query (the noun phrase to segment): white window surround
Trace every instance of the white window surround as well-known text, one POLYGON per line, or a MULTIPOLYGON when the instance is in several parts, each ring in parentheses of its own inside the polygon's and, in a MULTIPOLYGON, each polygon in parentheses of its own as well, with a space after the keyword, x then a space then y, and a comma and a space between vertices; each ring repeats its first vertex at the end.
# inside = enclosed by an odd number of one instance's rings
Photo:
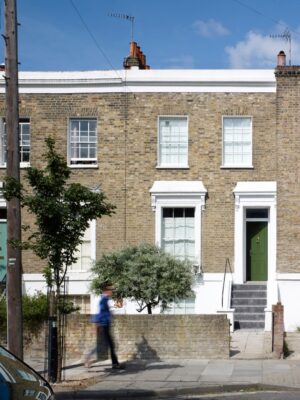
POLYGON ((204 208, 205 204, 205 198, 207 191, 202 182, 200 181, 155 181, 150 191, 151 197, 151 203, 153 211, 155 211, 155 243, 159 246, 161 245, 162 231, 162 209, 170 207, 178 207, 182 208, 191 207, 195 208, 195 258, 201 268, 201 212, 204 208))
MULTIPOLYGON (((98 168, 97 154, 98 146, 98 124, 97 117, 82 117, 78 116, 76 117, 70 117, 68 123, 67 133, 68 141, 68 164, 70 168, 98 168), (90 135, 90 132, 94 132, 90 128, 90 123, 86 132, 88 132, 88 140, 79 139, 75 140, 72 137, 72 132, 71 128, 72 124, 77 122, 80 124, 83 122, 96 122, 95 134, 95 142, 92 139, 94 135, 90 135), (72 157, 72 148, 71 150, 72 143, 79 146, 77 150, 78 153, 77 158, 72 157), (88 156, 82 158, 80 152, 83 151, 82 145, 86 145, 88 156), (91 151, 93 151, 92 146, 95 143, 95 156, 93 158, 90 154, 91 151)), ((79 130, 79 137, 83 136, 81 134, 81 130, 79 130)))
POLYGON ((267 208, 269 211, 268 226, 268 281, 276 281, 276 237, 277 223, 276 218, 277 190, 277 186, 276 182, 264 181, 252 182, 237 182, 236 186, 233 191, 235 198, 235 218, 234 261, 234 283, 244 283, 246 280, 246 209, 253 208, 267 208))
POLYGON ((248 115, 223 115, 222 118, 222 163, 221 168, 226 169, 226 168, 239 169, 253 169, 253 117, 248 115), (244 119, 242 118, 247 118, 251 120, 250 130, 251 130, 250 134, 251 136, 250 151, 249 162, 246 163, 229 162, 225 160, 225 149, 224 120, 227 119, 244 119))
POLYGON ((189 154, 188 141, 189 134, 188 130, 189 124, 189 120, 187 115, 159 115, 157 119, 157 133, 158 131, 157 138, 157 164, 156 168, 159 169, 187 169, 189 168, 188 161, 188 152, 189 154), (187 132, 186 133, 186 162, 181 164, 182 163, 163 163, 161 159, 161 136, 160 123, 162 119, 168 120, 166 119, 173 120, 177 120, 181 119, 182 120, 186 120, 186 128, 187 132))

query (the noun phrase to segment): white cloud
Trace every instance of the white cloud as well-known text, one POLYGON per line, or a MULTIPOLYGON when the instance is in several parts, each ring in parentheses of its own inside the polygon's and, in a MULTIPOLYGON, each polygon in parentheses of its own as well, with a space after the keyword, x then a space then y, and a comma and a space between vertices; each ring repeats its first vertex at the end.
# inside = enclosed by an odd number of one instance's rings
POLYGON ((209 19, 211 20, 205 21, 199 20, 194 22, 193 25, 195 32, 201 36, 207 37, 224 36, 229 34, 229 32, 222 24, 222 23, 217 21, 213 19, 209 19))
POLYGON ((168 68, 177 69, 183 69, 194 68, 194 60, 193 56, 189 55, 183 55, 181 56, 172 58, 167 60, 168 68))
MULTIPOLYGON (((289 58, 289 45, 286 40, 278 38, 272 38, 269 36, 264 36, 257 32, 249 31, 245 39, 239 42, 234 46, 225 47, 225 50, 229 57, 229 63, 231 68, 272 68, 276 66, 277 62, 277 55, 279 51, 284 50, 287 57, 286 61, 288 66, 289 58)), ((299 39, 292 37, 292 64, 300 64, 300 43, 299 39)))

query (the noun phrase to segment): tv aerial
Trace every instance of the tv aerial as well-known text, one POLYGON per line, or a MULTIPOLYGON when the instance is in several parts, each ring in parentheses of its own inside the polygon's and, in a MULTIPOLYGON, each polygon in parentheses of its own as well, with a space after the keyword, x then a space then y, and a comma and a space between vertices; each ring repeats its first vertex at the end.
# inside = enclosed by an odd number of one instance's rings
POLYGON ((288 28, 286 28, 284 32, 282 34, 278 34, 270 35, 271 38, 278 38, 283 39, 288 42, 289 46, 289 66, 291 66, 291 34, 288 28))
POLYGON ((110 17, 122 19, 131 22, 131 40, 133 43, 133 37, 134 25, 135 17, 130 15, 119 13, 112 13, 108 14, 110 17))

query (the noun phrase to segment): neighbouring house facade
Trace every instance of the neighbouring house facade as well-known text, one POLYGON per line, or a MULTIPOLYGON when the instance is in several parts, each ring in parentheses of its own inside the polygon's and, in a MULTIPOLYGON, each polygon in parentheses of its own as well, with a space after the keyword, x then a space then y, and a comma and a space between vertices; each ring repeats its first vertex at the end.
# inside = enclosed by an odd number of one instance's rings
MULTIPOLYGON (((178 257, 191 259, 195 273, 194 297, 172 307, 171 313, 225 313, 241 327, 253 327, 248 322, 259 320, 258 328, 270 330, 272 321, 271 306, 281 300, 285 308, 285 329, 291 331, 300 326, 298 307, 300 300, 300 214, 298 204, 300 200, 300 67, 287 67, 281 57, 275 70, 150 70, 135 62, 134 54, 124 70, 77 72, 19 72, 21 176, 28 165, 43 166, 44 138, 52 135, 72 170, 71 180, 104 191, 110 201, 117 206, 115 215, 92 222, 78 251, 78 261, 69 269, 66 293, 80 304, 83 311, 89 312, 92 295, 89 290, 91 263, 104 253, 132 244, 143 242, 155 243, 178 257), (247 291, 241 294, 242 302, 234 304, 234 299, 245 287, 247 291), (253 299, 254 287, 258 292, 256 304, 253 299)), ((23 257, 24 291, 45 290, 42 262, 29 252, 23 257)), ((1 79, 0 130, 0 183, 5 175, 5 82, 1 79)), ((0 198, 0 229, 2 268, 5 274, 6 202, 0 198)), ((134 304, 125 301, 122 313, 135 313, 134 304)), ((25 210, 22 216, 24 225, 31 222, 25 210)))

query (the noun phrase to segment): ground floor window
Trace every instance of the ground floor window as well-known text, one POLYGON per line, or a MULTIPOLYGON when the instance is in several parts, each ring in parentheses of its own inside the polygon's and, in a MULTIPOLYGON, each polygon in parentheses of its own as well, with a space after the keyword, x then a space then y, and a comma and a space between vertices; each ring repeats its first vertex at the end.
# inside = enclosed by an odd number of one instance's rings
POLYGON ((92 221, 89 226, 86 230, 82 239, 82 244, 78 245, 77 250, 75 256, 77 257, 77 261, 70 266, 69 271, 72 272, 84 272, 90 270, 94 259, 95 235, 95 221, 92 221))
MULTIPOLYGON (((155 213, 155 243, 167 252, 181 259, 188 259, 193 264, 193 268, 199 270, 201 267, 201 229, 202 211, 205 205, 206 189, 201 181, 186 181, 155 181, 150 191, 152 208, 155 213)), ((193 314, 195 309, 195 298, 182 300, 178 303, 173 303, 165 313, 172 314, 193 314)))
POLYGON ((165 311, 164 309, 164 314, 176 315, 181 314, 194 314, 195 312, 195 298, 191 298, 187 299, 184 299, 177 303, 173 303, 169 305, 169 306, 165 311))
POLYGON ((162 231, 161 246, 164 250, 180 259, 188 259, 193 263, 195 260, 195 208, 167 208, 163 208, 162 217, 162 231))
POLYGON ((91 310, 90 303, 90 296, 88 295, 67 295, 66 297, 68 301, 70 301, 75 305, 73 306, 79 307, 78 313, 83 314, 90 314, 90 308, 91 310))

